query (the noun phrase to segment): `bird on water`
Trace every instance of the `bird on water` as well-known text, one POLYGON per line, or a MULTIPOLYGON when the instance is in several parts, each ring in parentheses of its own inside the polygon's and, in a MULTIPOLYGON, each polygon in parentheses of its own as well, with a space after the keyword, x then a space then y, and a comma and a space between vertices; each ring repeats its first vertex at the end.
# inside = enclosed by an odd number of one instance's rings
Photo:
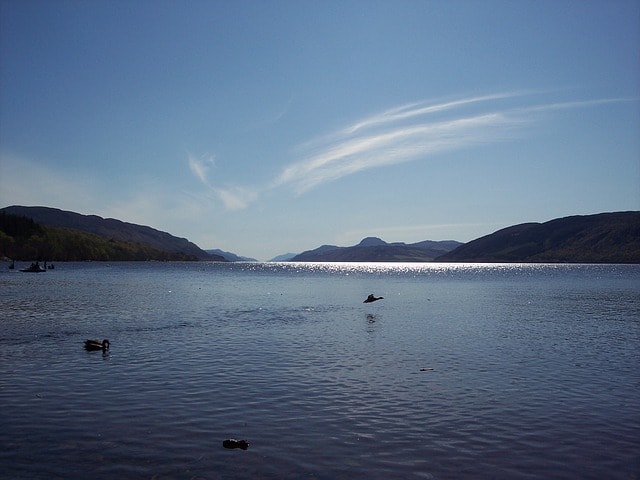
POLYGON ((372 294, 369 294, 367 298, 362 302, 364 303, 368 303, 375 302, 375 301, 383 299, 385 297, 376 297, 372 294))
POLYGON ((223 447, 225 448, 232 449, 239 448, 243 450, 246 450, 249 446, 249 442, 245 440, 228 439, 223 441, 223 447))
POLYGON ((86 340, 84 346, 84 348, 88 351, 93 351, 100 350, 105 351, 109 349, 110 344, 109 340, 105 339, 101 342, 97 340, 86 340))

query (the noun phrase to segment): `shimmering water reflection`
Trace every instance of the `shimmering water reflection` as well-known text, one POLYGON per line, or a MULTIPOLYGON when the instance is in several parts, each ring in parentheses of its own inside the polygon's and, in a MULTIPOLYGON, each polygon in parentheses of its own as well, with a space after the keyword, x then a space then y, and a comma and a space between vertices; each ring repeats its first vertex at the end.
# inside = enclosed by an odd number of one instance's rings
POLYGON ((295 264, 126 263, 122 264, 62 264, 42 275, 0 272, 1 325, 0 342, 0 470, 6 478, 350 478, 638 478, 640 462, 640 266, 404 264, 295 264), (84 338, 110 339, 110 353, 83 351, 84 338), (222 449, 225 438, 246 438, 251 444, 247 451, 222 449), (386 297, 373 305, 361 303, 370 292, 386 297))

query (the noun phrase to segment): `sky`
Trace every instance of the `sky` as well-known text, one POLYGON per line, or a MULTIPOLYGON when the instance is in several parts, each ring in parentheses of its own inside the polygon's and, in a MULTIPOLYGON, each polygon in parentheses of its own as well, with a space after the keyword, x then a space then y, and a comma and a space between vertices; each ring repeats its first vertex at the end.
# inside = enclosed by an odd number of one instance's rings
POLYGON ((469 0, 184 0, 0 0, 0 205, 42 205, 146 225, 193 241, 203 249, 216 248, 261 260, 329 245, 350 246, 371 235, 392 243, 437 240, 468 241, 520 222, 542 222, 565 216, 640 209, 640 0, 469 0))

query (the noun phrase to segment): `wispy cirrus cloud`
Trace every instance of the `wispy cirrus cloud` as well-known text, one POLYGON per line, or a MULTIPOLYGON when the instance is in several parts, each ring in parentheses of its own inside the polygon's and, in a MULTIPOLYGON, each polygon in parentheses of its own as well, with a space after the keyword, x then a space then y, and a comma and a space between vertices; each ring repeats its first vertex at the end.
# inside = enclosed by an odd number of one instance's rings
POLYGON ((223 203, 226 209, 231 211, 245 209, 258 198, 259 195, 257 191, 246 187, 231 187, 229 188, 213 188, 214 192, 223 203))
POLYGON ((428 105, 416 103, 395 108, 359 121, 312 144, 306 145, 302 160, 285 167, 272 186, 290 185, 298 195, 322 184, 364 170, 412 161, 443 152, 485 143, 493 143, 516 137, 516 131, 526 120, 521 116, 517 116, 505 111, 463 111, 445 118, 430 118, 434 114, 462 108, 477 103, 509 98, 516 94, 505 94, 484 96, 428 105))
POLYGON ((209 169, 215 165, 215 157, 211 155, 204 155, 197 157, 191 154, 188 154, 188 161, 189 167, 192 173, 205 185, 209 186, 208 173, 209 169))
POLYGON ((207 154, 198 157, 188 153, 188 164, 191 171, 196 178, 202 183, 222 202, 226 209, 231 211, 240 210, 248 207, 251 203, 257 199, 258 195, 257 191, 247 187, 241 187, 237 186, 231 187, 219 187, 212 185, 209 176, 209 172, 215 165, 215 156, 207 154))
POLYGON ((396 107, 360 120, 344 128, 303 146, 302 159, 285 167, 275 180, 273 186, 290 186, 296 194, 301 194, 322 184, 368 169, 425 159, 439 153, 467 148, 474 146, 512 140, 524 135, 523 127, 539 120, 534 114, 554 110, 584 108, 605 104, 633 101, 637 99, 611 98, 577 101, 534 103, 529 97, 545 92, 531 91, 521 91, 469 97, 439 102, 417 102, 396 107))
POLYGON ((505 134, 507 128, 512 127, 514 123, 501 114, 497 113, 427 124, 405 126, 374 134, 347 139, 334 145, 322 148, 304 161, 293 164, 284 169, 276 181, 275 185, 291 185, 296 193, 300 194, 319 185, 362 170, 410 161, 421 157, 456 148, 461 148, 474 144, 496 141, 505 134))
POLYGON ((438 103, 424 102, 417 102, 400 106, 370 117, 349 126, 343 130, 343 134, 352 134, 364 128, 375 126, 392 122, 396 122, 423 115, 441 112, 477 103, 495 100, 506 99, 523 95, 523 92, 506 92, 506 93, 478 96, 438 103))
MULTIPOLYGON (((299 146, 297 150, 300 159, 284 167, 278 176, 262 190, 286 187, 291 188, 297 196, 324 184, 364 170, 425 159, 441 153, 482 145, 512 140, 525 135, 523 127, 540 120, 536 113, 558 110, 582 108, 611 103, 638 100, 618 98, 555 102, 533 102, 530 97, 546 92, 532 91, 517 91, 465 97, 432 102, 422 101, 401 105, 356 121, 347 126, 299 146)), ((244 209, 259 197, 260 190, 237 187, 223 189, 211 187, 229 210, 244 209)), ((191 171, 206 184, 208 164, 201 159, 189 158, 191 171)))
POLYGON ((521 112, 541 112, 559 110, 563 110, 592 107, 601 105, 630 102, 636 101, 639 99, 629 98, 605 98, 599 99, 577 101, 571 101, 559 102, 537 105, 527 106, 520 109, 521 112))

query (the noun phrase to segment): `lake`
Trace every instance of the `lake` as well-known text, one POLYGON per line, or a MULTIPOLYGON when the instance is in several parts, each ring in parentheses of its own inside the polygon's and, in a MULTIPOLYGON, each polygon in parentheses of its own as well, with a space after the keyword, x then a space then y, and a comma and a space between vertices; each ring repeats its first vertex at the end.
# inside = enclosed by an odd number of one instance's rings
POLYGON ((478 479, 640 479, 640 265, 405 264, 197 263, 61 263, 45 274, 0 270, 0 477, 10 479, 283 479, 478 479), (110 351, 86 352, 82 345, 87 338, 110 339, 110 351), (248 450, 226 450, 221 443, 230 437, 250 441, 248 450), (369 293, 384 296, 384 300, 362 304, 369 293))

